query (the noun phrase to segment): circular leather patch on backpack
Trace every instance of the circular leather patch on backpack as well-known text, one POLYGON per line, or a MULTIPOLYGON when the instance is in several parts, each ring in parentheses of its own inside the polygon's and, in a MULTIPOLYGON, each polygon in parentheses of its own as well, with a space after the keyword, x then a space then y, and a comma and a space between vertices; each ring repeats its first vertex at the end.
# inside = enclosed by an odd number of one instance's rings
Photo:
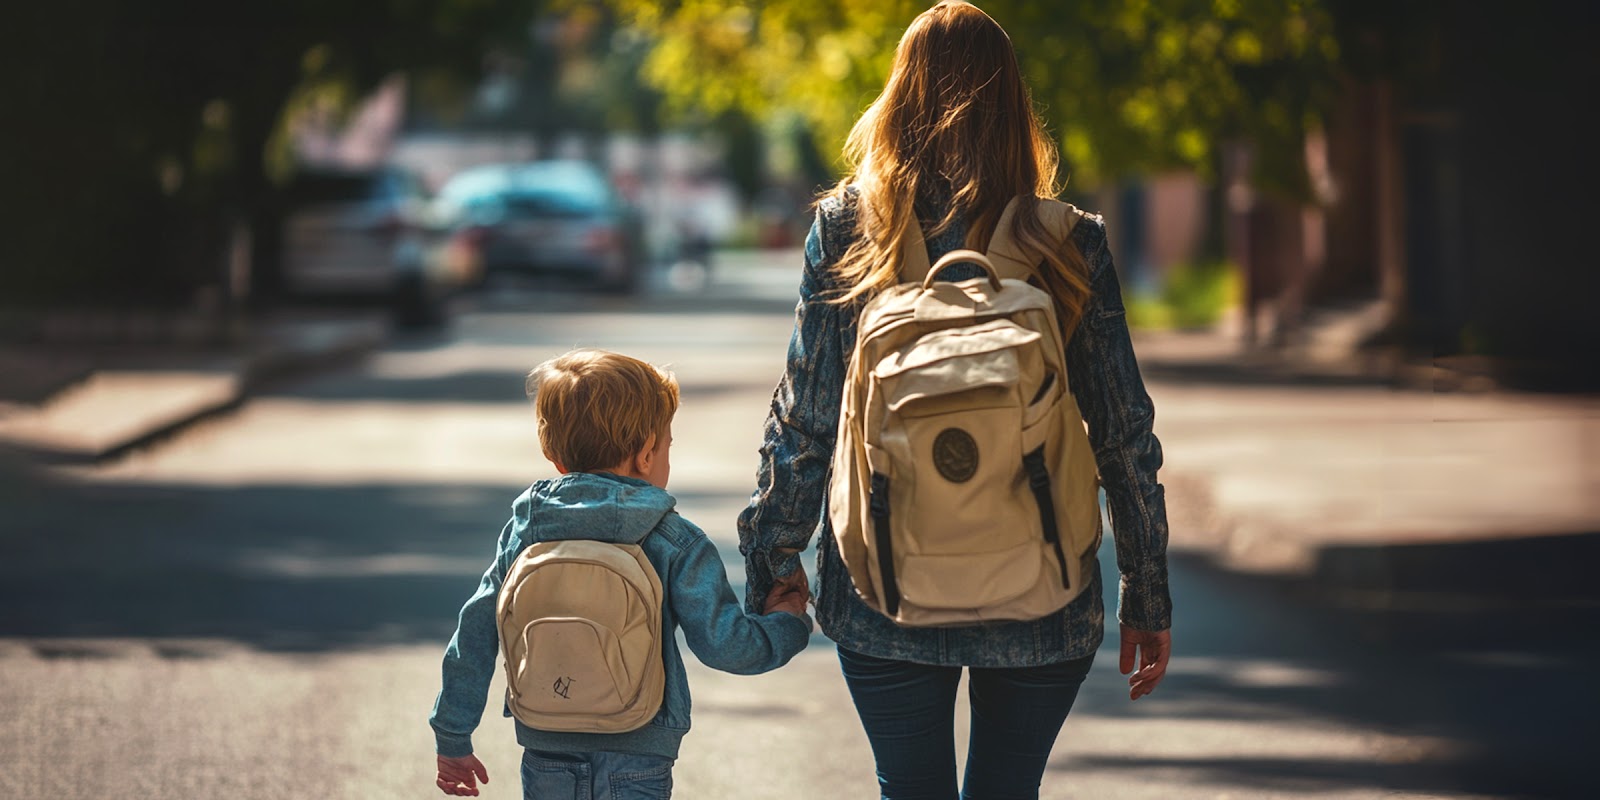
POLYGON ((955 483, 965 482, 973 477, 978 466, 978 447, 973 437, 964 430, 952 427, 941 431, 934 440, 933 449, 933 458, 935 467, 944 478, 955 483))

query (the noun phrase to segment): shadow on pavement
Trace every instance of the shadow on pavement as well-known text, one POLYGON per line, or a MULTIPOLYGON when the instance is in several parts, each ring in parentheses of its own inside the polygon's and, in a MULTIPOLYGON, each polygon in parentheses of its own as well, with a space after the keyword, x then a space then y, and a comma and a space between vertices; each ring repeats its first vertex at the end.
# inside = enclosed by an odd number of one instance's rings
MULTIPOLYGON (((210 487, 194 485, 81 485, 6 475, 0 501, 7 509, 0 535, 0 636, 54 639, 113 638, 216 638, 266 650, 321 651, 385 644, 430 642, 443 647, 455 625, 455 615, 493 558, 496 541, 519 486, 379 485, 210 487)), ((682 502, 730 502, 684 493, 682 502)))
MULTIPOLYGON (((1600 653, 1600 643, 1590 632, 1600 629, 1600 609, 1591 603, 1553 604, 1533 611, 1520 602, 1469 601, 1454 593, 1406 606, 1352 603, 1347 595, 1305 581, 1240 575, 1217 569, 1201 558, 1178 556, 1173 563, 1176 651, 1178 658, 1163 688, 1138 711, 1157 726, 1161 719, 1266 723, 1312 740, 1331 723, 1347 722, 1398 737, 1380 759, 1225 757, 1201 742, 1194 758, 1058 758, 1056 769, 1170 770, 1214 776, 1217 792, 1234 785, 1276 789, 1295 796, 1364 788, 1403 792, 1467 792, 1530 798, 1596 797, 1600 779, 1588 767, 1593 742, 1600 741, 1600 694, 1592 686, 1592 665, 1600 653)), ((1132 715, 1125 702, 1081 711, 1115 717, 1132 715)), ((1478 555, 1498 559, 1500 548, 1487 546, 1478 555)), ((1593 542, 1575 537, 1573 556, 1593 542)), ((1114 633, 1108 634, 1106 657, 1115 653, 1114 633)), ((1439 561, 1469 558, 1459 553, 1439 561)))
POLYGON ((1130 773, 1171 771, 1198 777, 1216 796, 1226 797, 1228 787, 1241 786, 1278 792, 1287 797, 1317 796, 1332 791, 1367 788, 1393 793, 1434 793, 1452 790, 1504 798, 1565 797, 1593 797, 1581 786, 1562 786, 1559 782, 1530 784, 1527 775, 1483 768, 1473 758, 1449 763, 1377 763, 1334 758, 1127 758, 1087 758, 1073 762, 1076 767, 1125 770, 1130 773))
POLYGON ((1532 608, 1558 608, 1566 606, 1600 607, 1600 583, 1595 582, 1595 565, 1600 564, 1600 532, 1534 536, 1509 536, 1490 539, 1394 544, 1331 545, 1319 549, 1314 577, 1317 583, 1367 595, 1371 603, 1402 608, 1410 601, 1429 602, 1442 611, 1472 612, 1486 601, 1532 608))

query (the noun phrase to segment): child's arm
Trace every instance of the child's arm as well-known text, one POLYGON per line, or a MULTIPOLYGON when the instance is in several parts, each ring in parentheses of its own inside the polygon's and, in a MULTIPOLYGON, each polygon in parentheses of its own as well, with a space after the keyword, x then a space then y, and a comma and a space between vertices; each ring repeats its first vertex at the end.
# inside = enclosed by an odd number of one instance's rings
POLYGON ((759 615, 746 613, 730 585, 721 559, 711 541, 701 533, 688 548, 673 574, 668 596, 688 646, 703 663, 715 669, 737 674, 759 674, 783 666, 808 643, 811 626, 810 619, 802 614, 779 612, 759 615))
POLYGON ((437 755, 448 758, 461 758, 473 754, 471 734, 478 724, 483 713, 499 650, 496 611, 498 593, 504 578, 505 567, 502 563, 509 537, 515 536, 514 521, 508 523, 500 538, 495 561, 485 572, 476 591, 461 609, 457 631, 447 647, 442 666, 442 687, 429 721, 435 733, 437 755))

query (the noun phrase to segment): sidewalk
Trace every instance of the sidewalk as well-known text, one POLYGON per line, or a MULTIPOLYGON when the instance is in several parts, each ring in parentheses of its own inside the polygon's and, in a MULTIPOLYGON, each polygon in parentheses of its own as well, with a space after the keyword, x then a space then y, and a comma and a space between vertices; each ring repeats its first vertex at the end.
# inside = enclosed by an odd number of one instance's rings
POLYGON ((111 459, 207 417, 237 407, 253 391, 273 379, 358 357, 378 346, 387 335, 381 316, 368 316, 278 316, 259 321, 235 344, 226 347, 179 344, 163 347, 148 345, 0 345, 0 446, 45 462, 92 463, 111 459))
POLYGON ((1155 429, 1164 446, 1172 549, 1207 555, 1231 569, 1317 579, 1321 588, 1345 593, 1352 602, 1392 604, 1514 600, 1547 605, 1597 601, 1587 573, 1600 554, 1600 405, 1593 396, 1523 394, 1486 387, 1473 391, 1445 391, 1363 375, 1361 364, 1335 359, 1286 363, 1267 357, 1241 357, 1227 332, 1139 334, 1134 344, 1157 411, 1155 429))

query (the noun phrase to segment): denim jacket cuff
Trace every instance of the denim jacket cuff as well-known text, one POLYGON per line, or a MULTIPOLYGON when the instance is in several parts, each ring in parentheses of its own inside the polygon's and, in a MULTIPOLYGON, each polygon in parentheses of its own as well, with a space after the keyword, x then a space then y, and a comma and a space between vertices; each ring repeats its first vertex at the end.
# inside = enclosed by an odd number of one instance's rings
POLYGON ((1168 585, 1163 574, 1158 579, 1153 576, 1145 579, 1123 577, 1120 584, 1120 599, 1117 618, 1121 624, 1134 629, 1146 631, 1162 631, 1170 628, 1172 607, 1168 585))
POLYGON ((460 735, 447 733, 435 730, 436 744, 436 754, 448 758, 459 758, 471 755, 474 753, 470 735, 460 735))
POLYGON ((748 612, 759 614, 763 612, 766 597, 776 579, 788 576, 801 567, 798 553, 785 553, 774 550, 753 550, 746 557, 745 565, 746 569, 745 606, 748 612))
POLYGON ((798 552, 784 552, 777 550, 769 550, 764 554, 770 573, 775 579, 789 576, 801 567, 801 560, 798 552))

